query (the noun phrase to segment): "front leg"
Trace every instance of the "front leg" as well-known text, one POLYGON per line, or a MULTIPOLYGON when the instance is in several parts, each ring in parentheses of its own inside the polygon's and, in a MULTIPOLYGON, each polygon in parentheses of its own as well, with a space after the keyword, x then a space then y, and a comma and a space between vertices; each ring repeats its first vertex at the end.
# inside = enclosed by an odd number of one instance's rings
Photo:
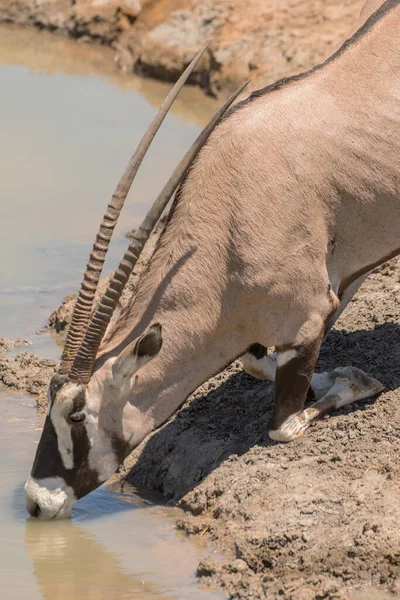
MULTIPOLYGON (((275 381, 276 369, 276 353, 269 355, 267 348, 258 343, 251 345, 241 359, 244 370, 255 377, 271 381, 275 381)), ((340 304, 332 316, 327 321, 325 325, 324 340, 335 323, 362 284, 371 272, 368 272, 356 280, 345 289, 340 298, 340 304)), ((317 400, 323 397, 333 386, 338 375, 337 370, 332 372, 314 373, 311 380, 311 390, 313 399, 317 400)))
POLYGON ((304 390, 307 384, 307 376, 311 354, 307 356, 307 350, 299 349, 296 357, 293 350, 286 351, 287 357, 292 359, 280 367, 278 362, 283 361, 278 352, 274 414, 271 420, 269 435, 274 441, 288 442, 300 438, 311 422, 332 411, 357 401, 372 397, 381 392, 384 388, 383 384, 360 369, 353 367, 347 367, 337 368, 328 373, 315 374, 312 376, 313 390, 318 400, 302 411, 305 397, 304 390))
POLYGON ((277 353, 275 383, 275 401, 273 415, 270 423, 269 434, 270 438, 276 441, 287 442, 301 437, 304 431, 302 413, 321 345, 322 332, 312 340, 301 345, 285 347, 281 349, 277 348, 277 353))

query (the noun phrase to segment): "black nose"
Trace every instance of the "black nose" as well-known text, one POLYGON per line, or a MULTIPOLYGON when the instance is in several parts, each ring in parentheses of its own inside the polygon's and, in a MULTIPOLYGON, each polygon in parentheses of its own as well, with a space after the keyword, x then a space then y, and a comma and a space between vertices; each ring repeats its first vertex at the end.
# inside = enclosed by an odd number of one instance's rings
POLYGON ((28 510, 31 516, 34 517, 39 517, 41 510, 38 504, 37 503, 33 503, 29 505, 28 510))

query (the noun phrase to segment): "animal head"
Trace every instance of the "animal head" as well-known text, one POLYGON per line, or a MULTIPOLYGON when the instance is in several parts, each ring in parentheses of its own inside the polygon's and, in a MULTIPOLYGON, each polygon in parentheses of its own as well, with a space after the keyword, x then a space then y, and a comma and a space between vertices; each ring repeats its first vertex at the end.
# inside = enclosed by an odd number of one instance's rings
POLYGON ((194 59, 169 94, 140 143, 119 183, 105 214, 94 244, 71 320, 58 373, 52 378, 48 393, 49 409, 30 476, 25 487, 27 509, 31 515, 47 519, 68 516, 74 503, 97 487, 115 472, 120 463, 151 429, 151 417, 135 404, 135 388, 139 371, 160 352, 162 341, 161 325, 155 323, 137 339, 129 344, 117 355, 109 359, 97 369, 96 361, 100 345, 123 290, 147 240, 184 175, 213 129, 245 86, 233 94, 205 128, 181 162, 147 214, 132 241, 96 310, 92 313, 95 294, 113 230, 135 175, 152 140, 177 95, 204 52, 205 47, 194 59))
POLYGON ((119 356, 112 360, 102 377, 101 386, 97 382, 95 377, 89 386, 71 381, 64 375, 54 374, 48 392, 49 409, 30 476, 25 486, 27 507, 30 515, 48 519, 68 516, 74 503, 108 479, 115 471, 138 439, 142 437, 141 413, 129 404, 128 417, 135 434, 128 429, 123 431, 123 416, 127 396, 134 400, 134 389, 138 371, 158 354, 162 345, 161 325, 155 324, 139 338, 127 346, 119 356))

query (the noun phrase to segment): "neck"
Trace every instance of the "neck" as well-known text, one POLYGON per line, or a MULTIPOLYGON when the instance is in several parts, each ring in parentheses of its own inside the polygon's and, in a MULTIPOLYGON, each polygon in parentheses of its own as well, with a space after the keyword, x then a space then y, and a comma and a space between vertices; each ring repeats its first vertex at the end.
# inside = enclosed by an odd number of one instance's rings
POLYGON ((140 335, 154 322, 162 324, 163 345, 159 355, 141 369, 135 377, 135 384, 124 400, 124 429, 126 422, 132 422, 132 435, 124 435, 132 449, 153 429, 167 420, 196 388, 246 350, 251 341, 241 319, 241 289, 228 275, 228 256, 229 242, 226 238, 226 223, 229 211, 222 201, 217 208, 213 227, 206 228, 205 224, 210 221, 201 202, 195 202, 192 195, 189 203, 182 197, 153 257, 141 279, 135 297, 108 335, 109 342, 103 347, 101 356, 98 360, 92 385, 102 387, 102 381, 106 381, 112 361, 132 341, 140 335), (137 411, 141 412, 139 433, 137 426, 137 411))

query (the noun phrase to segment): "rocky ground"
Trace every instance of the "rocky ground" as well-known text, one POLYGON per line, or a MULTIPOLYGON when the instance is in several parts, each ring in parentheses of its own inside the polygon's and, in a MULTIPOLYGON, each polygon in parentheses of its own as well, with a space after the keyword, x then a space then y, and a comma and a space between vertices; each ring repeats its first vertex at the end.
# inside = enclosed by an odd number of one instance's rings
MULTIPOLYGON (((400 286, 400 259, 395 259, 375 272, 363 286, 324 344, 318 366, 319 371, 350 364, 369 372, 385 384, 386 390, 379 398, 354 404, 312 425, 302 440, 287 445, 272 443, 266 434, 273 401, 273 384, 255 379, 243 372, 238 361, 197 390, 177 415, 141 445, 126 462, 121 471, 132 483, 159 490, 184 510, 177 526, 189 535, 212 540, 220 558, 201 562, 197 574, 204 583, 221 587, 234 599, 349 600, 357 590, 381 589, 400 597, 400 390, 400 305, 398 301, 400 286)), ((35 394, 42 409, 46 404, 45 389, 56 364, 22 351, 17 357, 0 357, 0 381, 9 386, 35 394)), ((49 326, 62 331, 69 322, 72 296, 50 317, 49 326)), ((143 259, 129 285, 130 294, 145 263, 143 259)), ((155 235, 147 251, 146 261, 156 240, 155 235)), ((378 599, 376 591, 369 598, 378 599)))
POLYGON ((93 41, 113 46, 116 59, 123 69, 167 80, 175 80, 201 46, 211 39, 211 46, 192 76, 192 82, 200 85, 210 94, 226 94, 251 77, 251 88, 261 87, 278 79, 310 68, 331 54, 354 27, 364 0, 238 0, 0 0, 0 21, 34 26, 47 29, 76 38, 81 41, 93 41))

